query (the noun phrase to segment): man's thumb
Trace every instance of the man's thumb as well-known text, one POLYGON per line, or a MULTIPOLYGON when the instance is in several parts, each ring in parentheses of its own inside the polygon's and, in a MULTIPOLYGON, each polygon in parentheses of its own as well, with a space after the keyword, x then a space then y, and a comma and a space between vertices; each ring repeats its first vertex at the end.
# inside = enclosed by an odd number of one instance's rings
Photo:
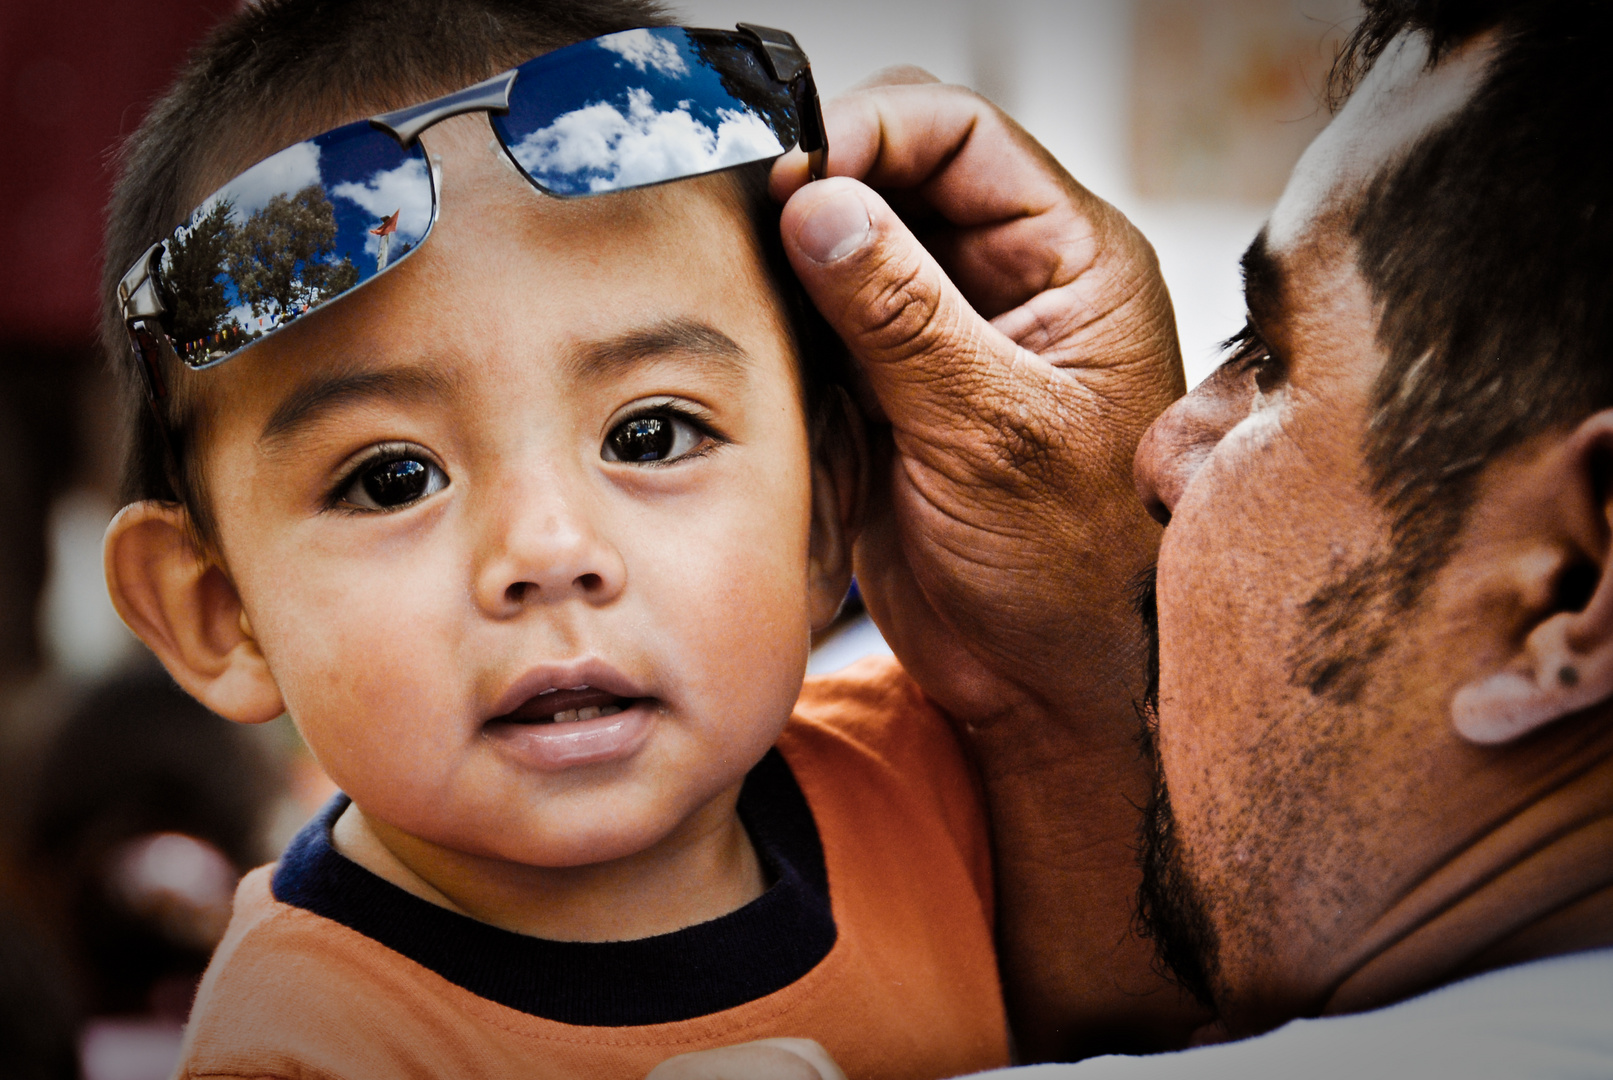
POLYGON ((792 196, 782 212, 781 231, 786 250, 797 275, 830 325, 843 338, 891 418, 920 402, 909 395, 925 396, 918 387, 951 384, 949 397, 958 394, 957 380, 982 377, 995 355, 1010 356, 1017 347, 975 312, 933 257, 877 193, 854 179, 841 177, 807 185, 792 196))

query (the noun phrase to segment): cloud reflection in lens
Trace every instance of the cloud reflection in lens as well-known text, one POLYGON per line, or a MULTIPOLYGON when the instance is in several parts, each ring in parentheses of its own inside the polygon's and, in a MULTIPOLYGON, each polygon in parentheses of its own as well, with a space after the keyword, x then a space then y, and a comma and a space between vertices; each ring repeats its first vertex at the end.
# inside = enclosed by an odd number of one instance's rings
POLYGON ((766 120, 746 110, 718 109, 716 127, 709 127, 693 115, 687 101, 670 110, 660 111, 648 89, 627 90, 625 111, 601 101, 559 116, 553 123, 526 136, 512 151, 521 166, 547 186, 564 193, 608 191, 716 170, 782 153, 784 149, 766 120))

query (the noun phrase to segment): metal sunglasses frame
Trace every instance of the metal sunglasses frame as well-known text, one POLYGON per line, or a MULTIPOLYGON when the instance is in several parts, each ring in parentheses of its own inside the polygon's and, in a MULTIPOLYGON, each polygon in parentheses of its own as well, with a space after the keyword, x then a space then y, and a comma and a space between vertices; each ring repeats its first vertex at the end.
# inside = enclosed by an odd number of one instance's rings
MULTIPOLYGON (((157 273, 167 240, 159 241, 147 248, 121 278, 117 288, 118 299, 146 393, 153 406, 168 395, 157 359, 162 350, 174 354, 174 347, 160 319, 170 311, 160 291, 157 273)), ((809 62, 793 36, 785 31, 743 22, 735 27, 754 47, 775 81, 786 86, 796 112, 799 128, 796 145, 807 154, 811 176, 816 180, 826 175, 827 141, 819 99, 809 62)), ((405 149, 411 147, 425 130, 451 117, 477 112, 508 113, 509 97, 519 72, 519 65, 481 82, 423 103, 369 117, 369 125, 393 137, 405 149)), ((438 196, 433 181, 433 205, 438 196)), ((352 287, 362 288, 371 278, 352 287)))

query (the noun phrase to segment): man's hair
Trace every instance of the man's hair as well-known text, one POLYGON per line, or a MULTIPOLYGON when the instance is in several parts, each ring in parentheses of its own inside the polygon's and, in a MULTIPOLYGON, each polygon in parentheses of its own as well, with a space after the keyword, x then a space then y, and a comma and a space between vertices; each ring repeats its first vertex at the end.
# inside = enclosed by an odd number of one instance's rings
MULTIPOLYGON (((1495 49, 1472 99, 1373 179, 1354 208, 1351 230, 1361 271, 1378 311, 1378 340, 1388 357, 1376 384, 1365 453, 1374 486, 1391 517, 1389 551, 1307 605, 1316 638, 1355 637, 1323 651, 1333 655, 1296 674, 1315 691, 1354 696, 1364 665, 1387 646, 1389 619, 1374 633, 1342 611, 1383 584, 1381 617, 1409 610, 1450 555, 1487 462, 1532 436, 1572 424, 1613 403, 1613 75, 1605 54, 1613 33, 1610 4, 1597 0, 1366 0, 1366 18, 1345 46, 1332 83, 1335 101, 1345 95, 1395 38, 1411 30, 1426 36, 1432 66, 1480 33, 1493 32, 1495 49)), ((1567 592, 1582 592, 1582 576, 1570 574, 1567 592)))
MULTIPOLYGON (((102 292, 102 340, 115 370, 121 373, 131 436, 124 481, 124 501, 153 499, 184 504, 202 541, 214 539, 196 447, 207 419, 196 374, 175 369, 160 372, 171 392, 161 404, 161 421, 148 409, 115 294, 118 278, 150 244, 167 236, 210 191, 261 157, 343 120, 399 108, 465 87, 547 51, 620 30, 673 22, 656 0, 261 0, 221 26, 194 52, 175 83, 121 150, 121 166, 110 207, 102 292)), ((798 354, 810 421, 821 427, 832 410, 833 385, 843 381, 844 351, 793 276, 778 235, 779 207, 768 198, 766 163, 735 169, 729 175, 754 231, 766 271, 783 305, 798 354)))

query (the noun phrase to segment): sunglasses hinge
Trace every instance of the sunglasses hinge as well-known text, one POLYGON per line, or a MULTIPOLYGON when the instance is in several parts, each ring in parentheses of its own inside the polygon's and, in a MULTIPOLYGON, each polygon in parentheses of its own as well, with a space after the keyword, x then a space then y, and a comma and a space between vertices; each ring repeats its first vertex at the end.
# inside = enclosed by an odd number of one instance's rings
POLYGON ((137 319, 156 318, 166 313, 167 309, 157 289, 154 271, 163 251, 163 244, 159 242, 149 247, 135 262, 120 280, 117 289, 119 302, 126 322, 137 319))
POLYGON ((749 23, 741 22, 736 24, 738 30, 752 39, 758 44, 775 80, 782 83, 792 83, 802 71, 808 69, 807 59, 793 35, 785 31, 749 23))

